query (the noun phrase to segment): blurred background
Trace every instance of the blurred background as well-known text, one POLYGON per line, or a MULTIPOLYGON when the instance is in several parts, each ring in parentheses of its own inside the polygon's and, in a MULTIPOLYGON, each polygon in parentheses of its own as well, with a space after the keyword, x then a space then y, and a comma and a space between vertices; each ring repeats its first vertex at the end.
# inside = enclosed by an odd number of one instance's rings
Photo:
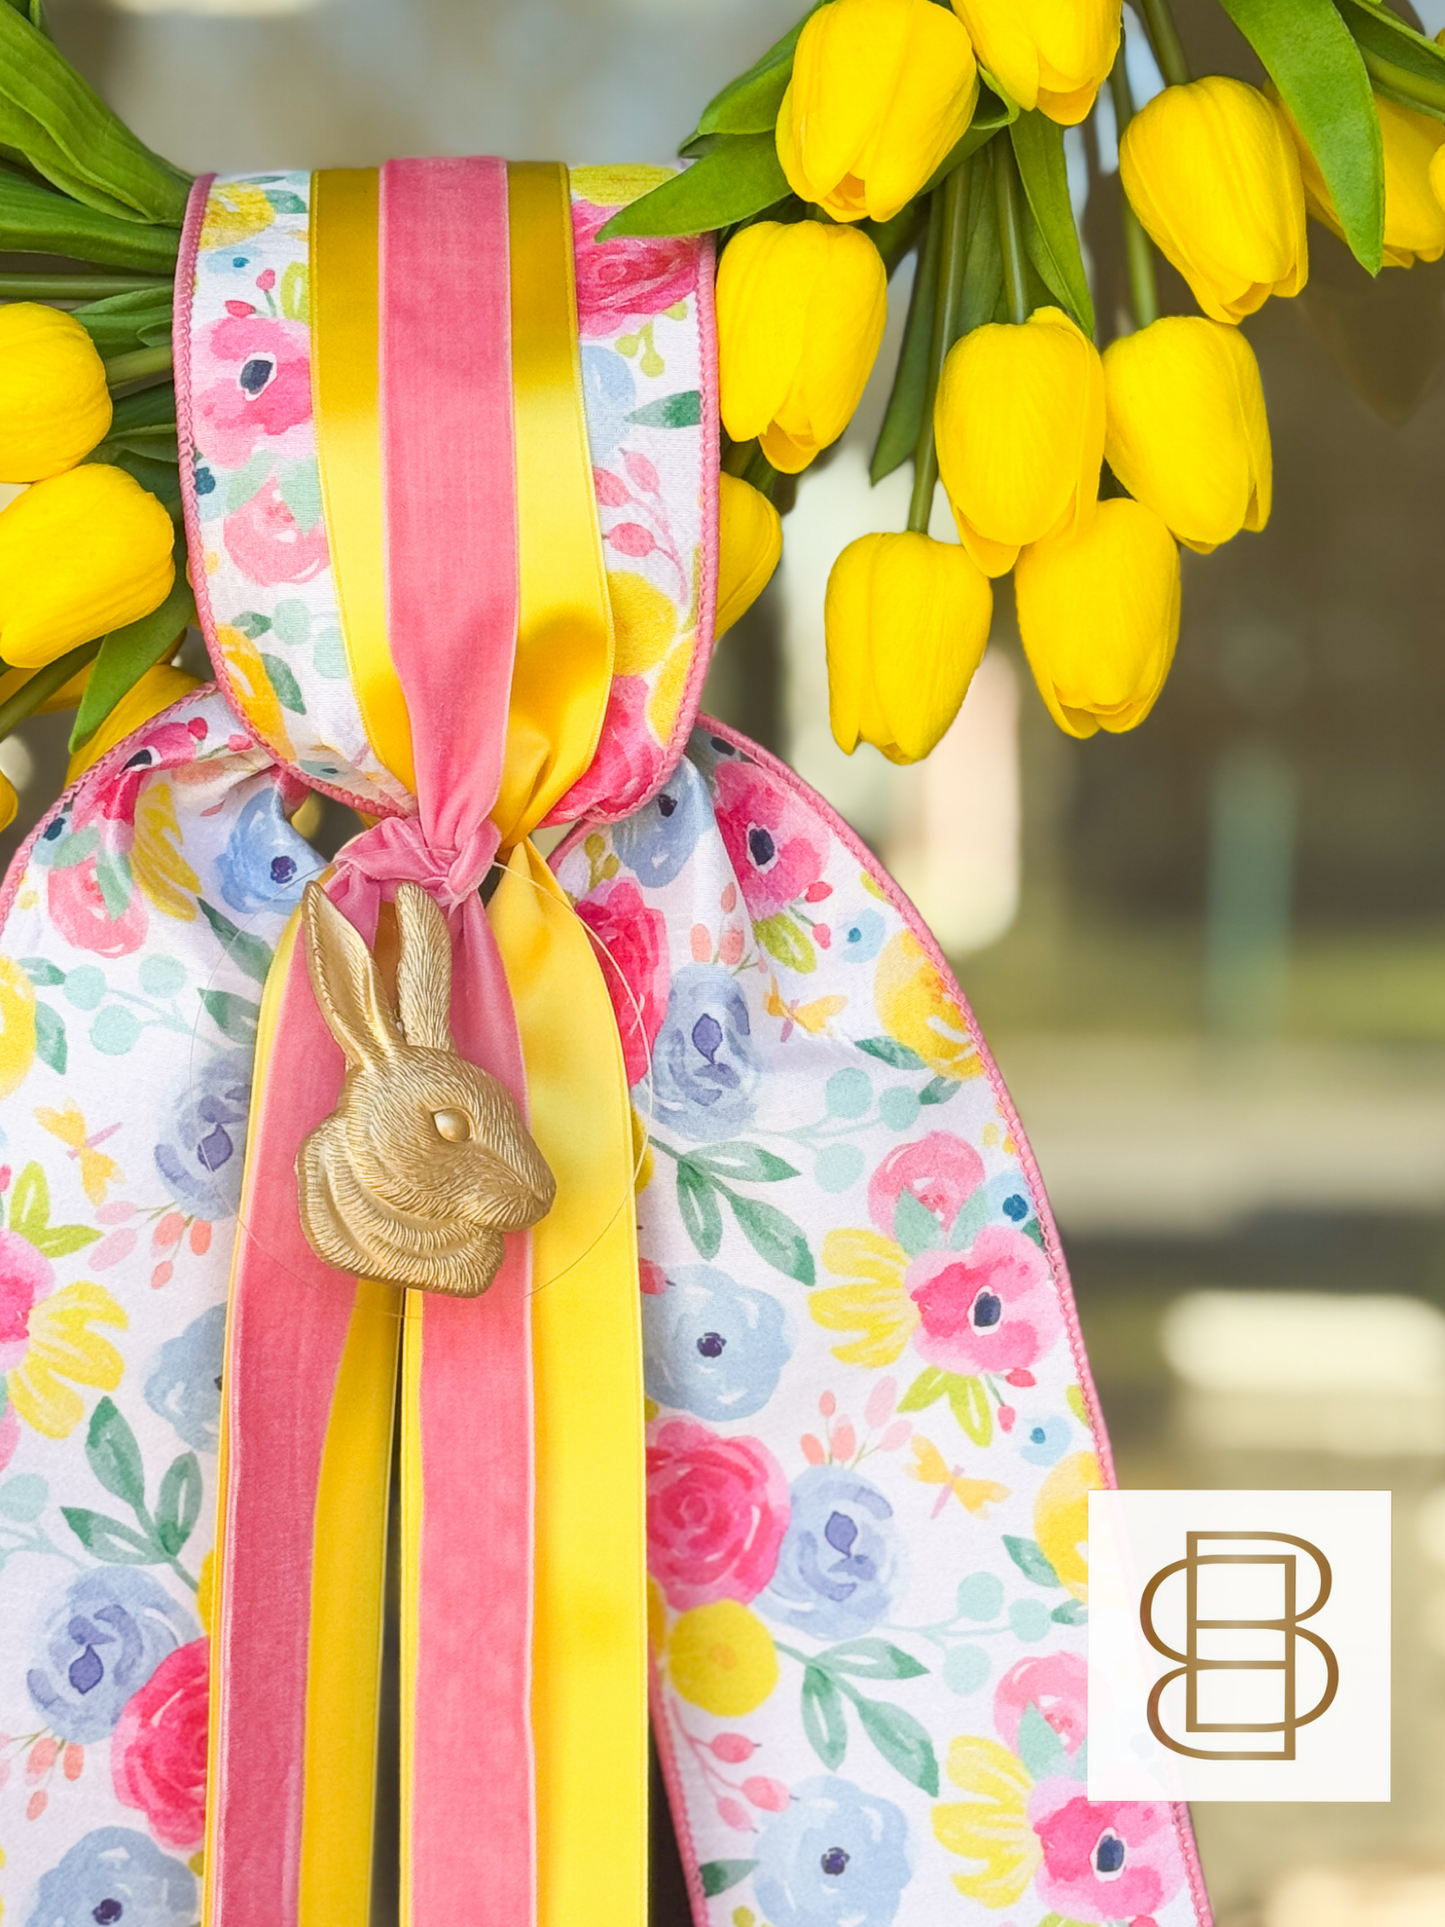
MULTIPOLYGON (((1440 524, 1445 505, 1445 262, 1368 278, 1314 225, 1309 287, 1246 324, 1262 366, 1277 459, 1273 523, 1211 557, 1184 556, 1184 619, 1176 668, 1156 712, 1136 735, 1075 743, 1054 731, 1023 669, 1005 584, 992 646, 954 731, 926 767, 899 772, 868 750, 845 760, 827 732, 822 593, 832 558, 856 533, 904 525, 908 472, 870 492, 865 467, 885 396, 871 390, 854 429, 801 483, 778 579, 717 654, 708 705, 791 760, 858 828, 912 893, 950 952, 1020 1107, 1059 1215, 1124 1485, 1391 1488, 1395 1495, 1395 1799, 1387 1806, 1202 1805, 1195 1816, 1220 1927, 1445 1927, 1445 661, 1440 524)), ((668 159, 712 93, 794 21, 800 0, 52 0, 56 34, 69 55, 149 143, 190 169, 363 164, 406 153, 481 152, 582 161, 668 159)), ((1101 325, 1114 329, 1122 280, 1116 157, 1108 126, 1069 138, 1071 183, 1084 216, 1101 325)), ((23 799, 4 858, 59 788, 68 718, 35 718, 0 754, 23 799)), ((1195 70, 1259 75, 1215 0, 1174 0, 1195 70)), ((655 1927, 683 1927, 684 1903, 661 1858, 655 1927)), ((1136 33, 1132 80, 1141 102, 1159 83, 1136 33)), ((1445 0, 1419 0, 1416 24, 1445 28, 1445 0)), ((892 287, 894 339, 908 301, 908 266, 892 287)), ((1166 306, 1189 306, 1166 270, 1166 306)))

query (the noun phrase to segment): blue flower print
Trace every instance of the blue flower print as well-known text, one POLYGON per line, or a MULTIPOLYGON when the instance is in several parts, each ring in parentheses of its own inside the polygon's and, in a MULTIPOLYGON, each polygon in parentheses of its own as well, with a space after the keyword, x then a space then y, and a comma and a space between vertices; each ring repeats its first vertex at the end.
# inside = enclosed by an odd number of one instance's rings
POLYGON ((168 1419, 184 1442, 198 1451, 216 1451, 218 1439, 226 1309, 222 1304, 205 1311, 178 1335, 162 1343, 144 1387, 145 1401, 158 1415, 168 1419))
POLYGON ((782 1304, 768 1293, 740 1284, 717 1268, 701 1264, 668 1274, 665 1292, 642 1296, 646 1391, 653 1399, 711 1421, 742 1418, 760 1411, 772 1397, 791 1352, 782 1304))
POLYGON ((950 1247, 961 1251, 970 1247, 980 1231, 990 1226, 1022 1231, 1037 1242, 1042 1243, 1040 1228, 1028 1189, 1020 1173, 1016 1170, 1000 1172, 973 1193, 965 1202, 954 1221, 949 1237, 950 1247))
POLYGON ((632 372, 624 358, 614 348, 583 343, 580 355, 588 443, 593 466, 604 467, 616 452, 629 428, 628 417, 635 405, 636 393, 632 372))
POLYGON ((706 786, 691 764, 683 760, 654 800, 613 829, 613 846, 621 861, 627 865, 644 887, 657 887, 673 883, 713 818, 706 786))
POLYGON ((85 1835, 42 1877, 25 1927, 193 1927, 199 1911, 197 1878, 184 1863, 168 1855, 142 1833, 123 1827, 104 1827, 85 1835))
POLYGON ((1017 1436, 1021 1455, 1026 1462, 1040 1466, 1052 1466, 1068 1449, 1072 1434, 1070 1424, 1061 1417, 1053 1416, 1043 1419, 1020 1424, 1017 1436))
POLYGON ((832 949, 834 955, 845 961, 860 963, 873 961, 881 949, 886 932, 885 920, 879 912, 866 908, 851 916, 844 918, 834 925, 832 949))
POLYGON ((854 1472, 838 1466, 809 1467, 791 1485, 791 1515, 772 1582, 756 1603, 769 1616, 824 1641, 844 1640, 869 1632, 890 1609, 898 1575, 899 1553, 892 1506, 880 1490, 854 1472))
POLYGON ((162 1659, 179 1646, 198 1637, 200 1630, 189 1614, 144 1573, 119 1567, 84 1574, 48 1603, 38 1621, 32 1648, 45 1660, 26 1674, 30 1697, 47 1724, 64 1740, 87 1744, 110 1734, 127 1701, 148 1681, 162 1659))
POLYGON ((172 1110, 172 1139, 155 1147, 155 1164, 179 1204, 211 1222, 234 1215, 239 1202, 250 1091, 251 1061, 240 1052, 221 1052, 205 1061, 183 1087, 172 1110))
POLYGON ((695 1141, 717 1141, 731 1136, 752 1117, 760 1066, 744 992, 726 969, 706 963, 685 966, 673 980, 666 1016, 653 1048, 653 1107, 655 1120, 695 1141))
POLYGON ((887 1927, 895 1920, 902 1894, 912 1872, 906 1817, 896 1805, 840 1778, 824 1775, 797 1785, 787 1808, 769 1819, 755 1845, 754 1889, 758 1905, 772 1927, 887 1927))
POLYGON ((296 907, 308 878, 319 874, 322 866, 313 849, 288 825, 275 789, 269 785, 247 801, 225 847, 215 861, 223 899, 230 908, 243 914, 296 907))

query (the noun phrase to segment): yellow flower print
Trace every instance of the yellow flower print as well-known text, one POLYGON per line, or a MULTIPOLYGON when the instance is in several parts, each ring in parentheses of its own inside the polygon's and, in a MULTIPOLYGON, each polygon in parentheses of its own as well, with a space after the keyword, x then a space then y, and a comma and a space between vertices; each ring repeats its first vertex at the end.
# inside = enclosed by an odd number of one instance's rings
POLYGON ((905 1290, 904 1277, 909 1261, 904 1249, 894 1241, 869 1229, 847 1229, 827 1233, 820 1252, 825 1269, 853 1282, 812 1292, 808 1301, 813 1319, 827 1330, 861 1333, 856 1341, 831 1348, 840 1362, 878 1368, 898 1360, 919 1322, 919 1312, 905 1290))
POLYGON ((694 657, 697 636, 690 630, 669 654, 648 698, 646 709, 648 725, 659 741, 667 742, 676 721, 694 657))
POLYGON ((169 782, 153 782, 142 789, 136 809, 136 835, 130 858, 133 874, 143 894, 160 912, 182 921, 194 920, 197 913, 195 900, 201 888, 198 878, 179 852, 180 832, 169 782))
POLYGON ((876 968, 874 994, 879 1017, 889 1035, 915 1052, 935 1074, 960 1081, 981 1074, 983 1067, 975 1049, 962 1008, 914 932, 906 929, 897 932, 882 949, 876 968))
POLYGON ((674 1624, 668 1645, 667 1660, 672 1683, 683 1699, 718 1717, 736 1717, 753 1711, 769 1697, 778 1682, 779 1666, 771 1635, 753 1612, 734 1600, 724 1600, 683 1613, 674 1624))
POLYGON ((932 1812, 934 1835, 945 1849, 977 1864, 971 1872, 953 1874, 954 1885, 967 1897, 995 1910, 1015 1905, 1025 1891, 1042 1857, 1038 1838, 1028 1821, 1027 1804, 1032 1782, 1021 1762, 997 1741, 984 1737, 957 1737, 950 1745, 946 1769, 951 1782, 974 1798, 966 1801, 939 1803, 932 1812))
POLYGON ((228 693, 266 744, 284 760, 296 761, 280 702, 271 684, 259 652, 244 632, 230 625, 218 624, 216 628, 217 646, 231 682, 228 693))
POLYGON ((0 1097, 8 1096, 23 1080, 34 1057, 36 1041, 35 998, 30 979, 17 963, 0 955, 0 1097))
MULTIPOLYGON (((78 1384, 110 1391, 119 1386, 124 1370, 121 1354, 93 1326, 104 1325, 125 1330, 129 1317, 105 1288, 86 1280, 65 1287, 29 1306, 25 1347, 17 1364, 5 1373, 6 1389, 21 1421, 54 1440, 66 1437, 84 1417, 85 1404, 74 1386, 78 1384)), ((0 1257, 0 1294, 10 1297, 17 1280, 9 1276, 10 1241, 23 1246, 25 1241, 4 1233, 8 1245, 0 1257)))
POLYGON ((201 250, 217 247, 232 247, 262 231, 275 220, 275 211, 263 188, 245 183, 214 184, 209 194, 199 244, 201 250))
POLYGON ((1088 1491, 1102 1487, 1104 1482, 1096 1455, 1083 1451, 1061 1460, 1051 1471, 1039 1491, 1034 1508, 1035 1532, 1039 1545, 1065 1587, 1080 1601, 1088 1600, 1087 1538, 1088 1534, 1088 1491))
POLYGON ((608 572, 607 583, 615 630, 614 674, 638 676, 656 667, 668 652, 678 631, 678 616, 673 600, 639 573, 608 572))

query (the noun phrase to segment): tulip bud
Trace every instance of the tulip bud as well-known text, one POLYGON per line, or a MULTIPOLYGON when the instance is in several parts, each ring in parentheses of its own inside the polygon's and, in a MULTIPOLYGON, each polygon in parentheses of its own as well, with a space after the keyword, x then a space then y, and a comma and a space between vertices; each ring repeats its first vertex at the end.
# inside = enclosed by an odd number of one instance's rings
POLYGON ((782 535, 780 516, 768 498, 744 481, 725 472, 719 476, 719 547, 715 637, 719 637, 745 614, 770 580, 781 555, 782 535))
POLYGON ((85 328, 71 314, 37 303, 19 302, 0 307, 0 482, 21 483, 51 477, 77 464, 106 435, 113 415, 103 363, 85 328))
POLYGON ((962 548, 913 532, 867 535, 849 544, 834 563, 825 596, 825 623, 832 731, 844 753, 852 754, 860 739, 874 744, 892 763, 911 763, 928 755, 953 722, 987 645, 992 613, 992 587, 962 548))
POLYGON ((1007 573, 1022 546, 1089 520, 1096 502, 1105 431, 1104 386, 1099 353, 1071 319, 1056 307, 1038 308, 1025 324, 987 324, 962 337, 949 351, 937 392, 934 423, 939 466, 962 542, 974 561, 991 577, 1007 573))
POLYGON ((792 190, 841 221, 889 220, 921 189, 968 128, 978 93, 977 65, 967 32, 952 14, 926 0, 832 0, 809 15, 797 45, 791 79, 775 125, 778 157, 792 190))
POLYGON ((1306 283, 1308 268, 1304 194, 1294 145, 1264 94, 1239 80, 1217 75, 1166 88, 1132 118, 1120 143, 1120 174, 1129 201, 1155 244, 1186 279, 1205 314, 1232 324, 1259 308, 1271 294, 1295 296, 1306 283))
POLYGON ((1044 702, 1060 728, 1074 737, 1128 730, 1144 719, 1160 693, 1173 658, 1181 613, 1178 551, 1165 523, 1151 508, 1125 497, 1103 501, 1087 531, 1042 542, 1022 552, 1015 573, 1016 602, 1022 642, 1044 702))
MULTIPOLYGON (((1416 259, 1435 261, 1445 252, 1445 211, 1431 189, 1431 166, 1445 139, 1445 125, 1376 94, 1375 101, 1382 137, 1384 172, 1384 265, 1410 267, 1416 259)), ((1282 101, 1274 103, 1297 151, 1308 211, 1343 239, 1343 232, 1331 194, 1314 156, 1282 101)))
POLYGON ((856 229, 803 221, 787 224, 760 221, 735 235, 723 253, 716 284, 721 416, 735 442, 760 437, 763 454, 781 472, 796 473, 841 435, 858 404, 878 350, 886 318, 886 272, 874 243, 856 229))
POLYGON ((0 772, 0 831, 8 828, 15 818, 18 807, 18 797, 13 783, 0 772))
POLYGON ((0 658, 12 665, 37 668, 77 646, 148 614, 164 600, 174 582, 173 529, 164 506, 120 468, 89 463, 33 485, 0 513, 0 658))
POLYGON ((970 35, 979 61, 1023 109, 1037 109, 1061 125, 1075 125, 1086 118, 1117 54, 1121 29, 1120 0, 951 0, 970 35))
POLYGON ((1257 362, 1249 343, 1238 329, 1197 316, 1163 318, 1110 344, 1103 357, 1107 409, 1106 460, 1126 490, 1162 517, 1178 540, 1205 554, 1243 529, 1260 530, 1270 517, 1272 480, 1271 445, 1257 362))

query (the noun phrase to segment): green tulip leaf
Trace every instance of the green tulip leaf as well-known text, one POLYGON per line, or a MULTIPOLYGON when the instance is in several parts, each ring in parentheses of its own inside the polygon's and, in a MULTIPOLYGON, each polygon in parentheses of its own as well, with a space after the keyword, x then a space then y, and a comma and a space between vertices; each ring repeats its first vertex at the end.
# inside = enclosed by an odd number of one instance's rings
POLYGON ((1093 335, 1094 315, 1071 204, 1063 143, 1063 129, 1039 110, 1021 113, 1008 129, 1032 220, 1026 240, 1030 257, 1045 285, 1088 336, 1093 335))
POLYGON ((596 237, 600 243, 623 236, 691 235, 720 229, 755 216, 787 197, 791 191, 777 156, 773 132, 765 131, 731 137, 686 168, 613 215, 596 237))
POLYGON ((22 156, 32 169, 84 207, 124 222, 179 225, 184 217, 189 180, 150 152, 94 93, 44 33, 15 8, 0 6, 0 147, 22 156))
POLYGON ((168 285, 158 285, 87 303, 73 310, 74 318, 84 326, 103 358, 142 348, 167 344, 171 340, 173 295, 168 285))
POLYGON ((177 536, 177 577, 167 598, 149 614, 111 633, 104 639, 80 701, 70 741, 72 753, 84 744, 150 669, 168 657, 195 616, 195 601, 185 574, 184 536, 177 536))
POLYGON ((751 67, 717 94, 701 114, 694 137, 718 133, 741 134, 772 131, 791 76, 797 42, 814 7, 751 67))
POLYGON ((918 257, 903 341, 886 410, 870 464, 870 481, 875 485, 913 456, 917 447, 927 399, 932 328, 943 222, 937 218, 930 220, 927 239, 918 257))
POLYGON ((993 169, 993 149, 988 149, 975 162, 970 183, 969 227, 965 260, 963 298, 960 320, 961 333, 966 333, 993 319, 1003 293, 1003 266, 993 169))
POLYGON ((1345 24, 1357 44, 1375 89, 1406 106, 1440 119, 1445 119, 1445 48, 1418 32, 1376 0, 1346 0, 1342 10, 1345 24))
MULTIPOLYGON (((173 274, 180 244, 180 226, 148 226, 96 210, 6 169, 0 169, 0 251, 52 254, 95 263, 168 275, 173 274)), ((0 8, 0 20, 10 14, 9 8, 0 8)))
POLYGON ((1333 0, 1221 0, 1221 4, 1254 48, 1321 169, 1349 246, 1367 271, 1377 273, 1383 259, 1384 177, 1381 136, 1365 62, 1333 0))

